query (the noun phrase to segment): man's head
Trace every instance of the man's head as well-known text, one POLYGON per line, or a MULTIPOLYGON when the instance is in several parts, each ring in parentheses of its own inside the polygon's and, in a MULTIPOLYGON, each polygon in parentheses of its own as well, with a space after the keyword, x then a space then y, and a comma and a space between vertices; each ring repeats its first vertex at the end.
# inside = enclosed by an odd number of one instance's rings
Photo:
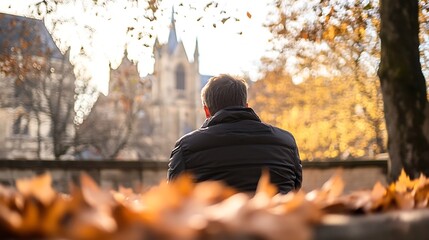
POLYGON ((222 75, 210 78, 208 82, 202 90, 201 95, 202 100, 207 117, 213 116, 215 113, 224 108, 234 106, 240 106, 247 107, 247 84, 243 79, 235 78, 229 75, 223 74, 222 75))

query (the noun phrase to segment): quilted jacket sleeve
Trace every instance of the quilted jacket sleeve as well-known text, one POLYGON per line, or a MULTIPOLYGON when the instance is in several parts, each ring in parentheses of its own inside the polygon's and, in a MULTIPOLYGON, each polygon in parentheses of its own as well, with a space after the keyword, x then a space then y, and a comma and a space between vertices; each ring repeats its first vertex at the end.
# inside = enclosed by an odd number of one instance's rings
POLYGON ((185 166, 183 157, 182 152, 182 148, 180 142, 181 141, 177 141, 175 147, 171 154, 168 166, 168 170, 167 177, 168 181, 171 181, 181 174, 181 173, 185 171, 185 166))

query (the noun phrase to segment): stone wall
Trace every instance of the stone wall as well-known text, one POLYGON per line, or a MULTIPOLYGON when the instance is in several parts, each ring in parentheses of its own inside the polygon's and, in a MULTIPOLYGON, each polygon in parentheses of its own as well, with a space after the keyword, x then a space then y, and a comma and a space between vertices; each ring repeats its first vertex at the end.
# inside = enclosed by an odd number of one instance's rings
MULTIPOLYGON (((350 192, 350 191, 366 189, 371 189, 377 181, 381 182, 383 185, 387 185, 385 173, 381 170, 376 168, 367 167, 365 168, 341 169, 342 171, 340 173, 345 183, 345 192, 350 192)), ((307 192, 320 187, 332 176, 336 173, 338 169, 316 169, 304 169, 303 174, 303 178, 304 180, 302 189, 307 192)))
POLYGON ((364 161, 342 161, 320 162, 303 162, 303 184, 302 189, 307 192, 320 187, 332 176, 335 174, 340 174, 345 183, 345 187, 344 191, 347 192, 365 189, 372 189, 375 183, 379 182, 386 186, 387 182, 386 178, 387 170, 387 160, 368 160, 364 161))
POLYGON ((147 187, 155 185, 166 178, 166 162, 148 162, 126 161, 49 161, 27 160, 0 160, 0 183, 9 186, 13 186, 16 179, 26 178, 46 172, 51 174, 53 181, 53 185, 56 190, 67 193, 70 182, 78 183, 78 180, 81 173, 85 173, 89 175, 102 187, 108 189, 116 189, 120 186, 138 188, 143 187, 147 187))
MULTIPOLYGON (((25 160, 0 160, 0 183, 4 185, 14 185, 14 180, 33 176, 45 172, 50 172, 53 179, 53 185, 58 191, 67 192, 69 183, 77 181, 81 172, 85 172, 88 174, 104 188, 115 189, 120 186, 129 187, 149 187, 157 184, 166 179, 167 163, 163 162, 111 161, 47 161, 25 160)), ((387 162, 378 160, 370 160, 366 161, 303 162, 303 184, 302 189, 307 192, 320 187, 332 176, 339 171, 345 182, 345 192, 362 189, 370 189, 378 181, 386 185, 386 180, 387 162)))

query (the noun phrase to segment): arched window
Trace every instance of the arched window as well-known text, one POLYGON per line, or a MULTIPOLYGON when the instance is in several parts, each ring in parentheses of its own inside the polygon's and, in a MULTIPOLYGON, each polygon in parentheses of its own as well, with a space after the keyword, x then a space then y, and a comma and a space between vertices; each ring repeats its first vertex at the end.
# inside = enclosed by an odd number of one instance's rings
POLYGON ((176 89, 181 90, 185 90, 185 76, 186 78, 185 70, 183 66, 184 65, 179 64, 176 69, 176 89))

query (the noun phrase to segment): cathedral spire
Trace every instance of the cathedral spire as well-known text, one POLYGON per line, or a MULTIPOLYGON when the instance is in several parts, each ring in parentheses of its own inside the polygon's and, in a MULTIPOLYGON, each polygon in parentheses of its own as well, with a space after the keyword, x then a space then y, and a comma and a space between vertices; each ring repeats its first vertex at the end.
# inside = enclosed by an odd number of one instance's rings
POLYGON ((158 37, 156 37, 153 48, 153 54, 155 58, 160 56, 161 50, 161 45, 159 41, 158 37))
POLYGON ((174 5, 172 8, 172 14, 171 19, 170 30, 168 40, 168 50, 169 54, 173 53, 173 52, 178 44, 176 32, 175 22, 174 15, 174 5))
POLYGON ((198 42, 198 38, 196 38, 195 48, 194 53, 194 62, 198 62, 199 60, 199 49, 198 42))

